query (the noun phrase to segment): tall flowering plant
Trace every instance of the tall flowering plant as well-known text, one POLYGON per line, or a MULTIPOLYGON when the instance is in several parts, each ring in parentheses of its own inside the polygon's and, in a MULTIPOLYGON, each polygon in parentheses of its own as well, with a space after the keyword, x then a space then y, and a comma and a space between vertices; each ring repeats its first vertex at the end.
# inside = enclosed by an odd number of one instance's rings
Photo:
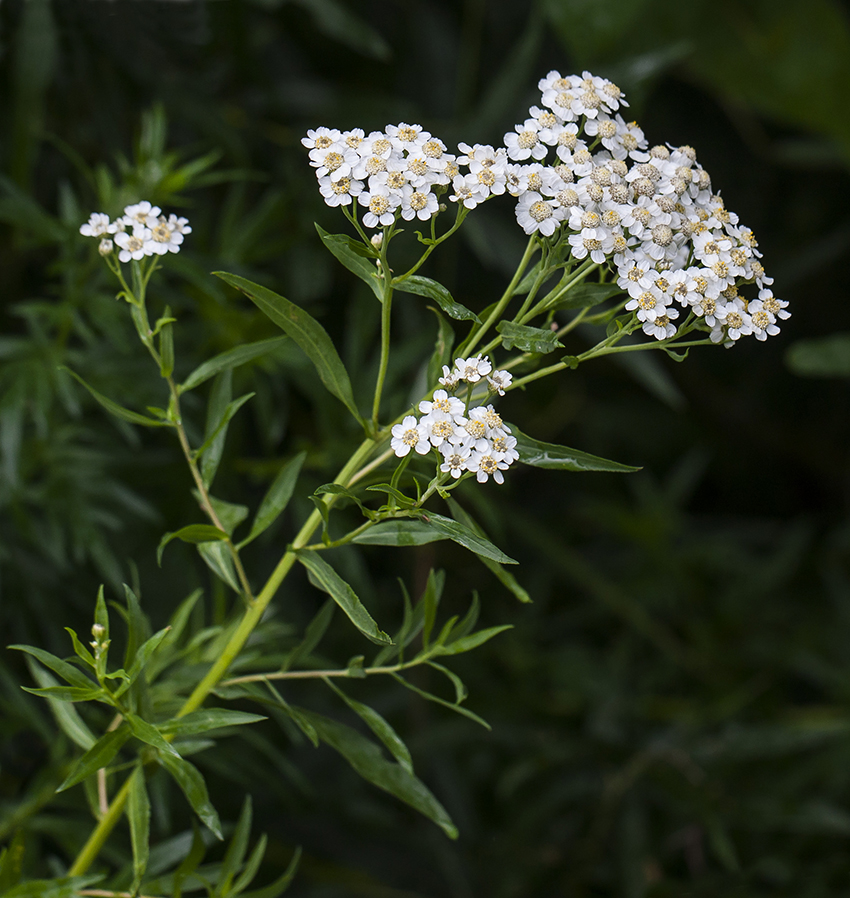
MULTIPOLYGON (((143 412, 127 409, 75 376, 109 412, 135 425, 172 429, 179 441, 204 520, 163 535, 159 555, 173 539, 195 544, 204 562, 236 597, 230 622, 202 639, 185 636, 194 594, 175 613, 169 626, 153 634, 134 593, 126 590, 128 645, 120 668, 110 658, 110 616, 101 590, 89 646, 70 632, 74 655, 69 661, 30 646, 17 646, 36 660, 37 692, 50 700, 58 723, 83 751, 60 790, 84 783, 94 796, 95 826, 60 885, 81 895, 177 894, 204 854, 194 848, 172 873, 148 875, 151 778, 172 778, 203 823, 220 839, 223 830, 198 768, 186 758, 200 733, 213 740, 262 717, 221 705, 246 699, 274 709, 315 744, 326 743, 342 754, 363 777, 417 809, 453 837, 457 830, 440 802, 414 773, 412 755, 386 718, 344 691, 342 682, 384 675, 420 695, 484 724, 464 703, 467 690, 444 662, 501 634, 505 625, 477 629, 477 598, 466 616, 436 624, 445 577, 433 570, 417 603, 405 599, 401 624, 391 635, 332 564, 334 549, 345 545, 410 546, 450 539, 476 555, 523 602, 530 598, 507 566, 514 564, 452 494, 463 481, 502 484, 516 463, 572 471, 631 471, 633 467, 533 438, 497 410, 505 393, 605 355, 660 349, 681 361, 695 345, 735 346, 745 335, 763 340, 778 333, 788 305, 774 296, 753 234, 727 209, 691 147, 650 146, 638 124, 622 118, 626 100, 616 84, 588 73, 566 77, 552 71, 540 81, 540 102, 504 139, 504 147, 460 143, 456 154, 420 125, 403 123, 372 132, 317 127, 302 140, 327 205, 340 209, 351 228, 348 234, 317 233, 332 255, 371 289, 380 321, 379 363, 371 397, 358 396, 329 334, 309 313, 269 289, 230 272, 215 273, 251 300, 286 336, 232 348, 176 379, 174 318, 167 307, 151 322, 146 294, 154 274, 192 231, 187 220, 141 200, 114 219, 98 211, 82 226, 117 279, 140 339, 164 379, 166 402, 143 412), (280 516, 298 487, 304 452, 287 461, 255 510, 212 492, 228 427, 252 394, 232 398, 232 369, 272 351, 288 338, 310 359, 323 385, 349 413, 363 437, 335 478, 309 495, 314 507, 262 585, 243 557, 248 546, 280 516), (466 308, 441 283, 418 273, 482 202, 513 196, 517 223, 529 240, 505 291, 483 310, 466 308), (422 393, 407 407, 389 407, 383 393, 393 347, 392 310, 398 293, 424 297, 438 308, 438 336, 431 356, 420 361, 422 393), (328 598, 296 646, 283 657, 245 648, 296 563, 328 598), (334 612, 340 612, 376 653, 329 669, 316 652, 334 612), (114 875, 105 889, 89 871, 122 815, 129 820, 133 870, 114 875), (371 735, 296 703, 298 682, 319 679, 371 735), (193 444, 181 399, 211 381, 205 431, 193 444), (454 702, 426 692, 405 677, 410 669, 424 664, 444 674, 455 687, 454 702), (409 269, 396 273, 392 253, 407 221, 418 227, 419 257, 409 269), (109 722, 97 736, 74 704, 106 706, 109 722), (357 509, 358 523, 335 513, 344 507, 357 509)), ((262 845, 243 863, 251 815, 247 803, 222 864, 206 873, 218 896, 242 894, 256 873, 262 845)), ((271 898, 287 889, 298 858, 276 883, 252 894, 271 898)), ((59 880, 43 881, 44 895, 58 895, 59 880)), ((33 895, 30 883, 6 894, 33 895)))

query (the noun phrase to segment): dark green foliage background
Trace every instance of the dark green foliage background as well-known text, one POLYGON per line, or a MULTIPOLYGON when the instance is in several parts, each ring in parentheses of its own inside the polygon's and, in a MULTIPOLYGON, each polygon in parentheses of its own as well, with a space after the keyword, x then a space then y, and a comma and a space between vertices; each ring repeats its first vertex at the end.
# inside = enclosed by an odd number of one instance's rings
MULTIPOLYGON (((689 0, 542 0, 538 2, 294 0, 135 0, 6 0, 0 12, 0 628, 4 643, 27 642, 67 655, 66 625, 87 633, 98 583, 118 598, 122 581, 136 585, 156 629, 198 584, 207 591, 194 626, 224 620, 231 603, 187 545, 169 545, 160 571, 153 553, 162 533, 200 520, 176 442, 111 421, 57 366, 68 365, 129 408, 162 403, 160 384, 79 225, 107 197, 111 213, 141 197, 190 217, 194 232, 153 288, 153 307, 170 303, 177 316, 178 375, 218 351, 276 334, 273 325, 208 272, 227 269, 266 285, 308 308, 334 336, 364 406, 377 364, 375 299, 324 251, 312 223, 343 232, 343 217, 322 205, 300 138, 310 126, 378 128, 402 120, 419 122, 447 142, 498 143, 537 98, 536 81, 547 72, 592 70, 620 83, 651 143, 692 144, 729 206, 756 232, 777 295, 790 301, 793 316, 768 343, 694 352, 681 366, 665 357, 599 362, 507 397, 501 410, 527 433, 644 468, 630 476, 512 470, 505 486, 462 490, 462 498, 501 548, 522 561, 517 574, 535 601, 523 606, 456 546, 340 553, 333 558, 386 630, 401 617, 397 575, 418 596, 432 565, 448 570, 446 604, 460 612, 475 587, 483 593, 482 625, 516 627, 457 663, 472 693, 467 705, 492 723, 492 733, 380 681, 348 690, 381 710, 409 742, 417 769, 462 829, 458 843, 356 777, 336 755, 299 742, 269 721, 196 756, 224 820, 235 821, 245 790, 254 797, 255 830, 270 834, 267 876, 279 875, 299 843, 306 853, 291 895, 315 898, 602 896, 832 896, 850 890, 850 598, 846 381, 798 379, 783 358, 797 339, 849 330, 850 21, 839 0, 689 0), (213 150, 221 155, 201 172, 180 168, 213 150)), ((305 486, 323 484, 348 456, 357 438, 296 350, 237 372, 237 392, 258 392, 232 426, 216 494, 255 505, 281 464, 307 448, 305 486)), ((90 820, 80 789, 50 797, 77 751, 61 737, 43 703, 18 689, 31 681, 20 656, 0 655, 0 843, 20 827, 29 876, 57 875, 79 847, 90 820)), ((524 242, 507 201, 479 210, 425 270, 476 311, 491 302, 519 259, 524 242)), ((393 417, 409 402, 411 379, 437 327, 420 298, 404 296, 393 322, 400 347, 383 411, 393 417)), ((278 603, 276 638, 291 646, 322 601, 299 574, 278 603)), ((303 498, 247 554, 253 578, 260 583, 310 508, 303 498)), ((155 843, 187 828, 189 816, 179 799, 162 791, 154 818, 155 843)), ((337 620, 325 649, 335 666, 366 648, 337 620)), ((344 716, 321 687, 287 688, 293 701, 344 716)), ((114 866, 127 861, 127 837, 119 828, 103 857, 114 866)), ((203 427, 203 406, 186 403, 196 433, 203 427)))

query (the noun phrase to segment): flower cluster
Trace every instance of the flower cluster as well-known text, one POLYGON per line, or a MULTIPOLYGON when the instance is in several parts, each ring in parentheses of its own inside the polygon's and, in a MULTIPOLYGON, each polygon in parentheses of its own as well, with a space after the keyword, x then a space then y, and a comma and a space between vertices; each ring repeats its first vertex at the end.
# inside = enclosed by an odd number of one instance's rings
POLYGON ((113 221, 104 213, 92 213, 88 221, 80 227, 80 233, 86 236, 100 238, 99 251, 103 257, 113 252, 115 243, 119 248, 119 258, 120 262, 138 261, 147 256, 178 252, 186 234, 192 231, 187 219, 172 214, 167 217, 161 213, 161 209, 146 201, 124 207, 124 214, 113 221))
MULTIPOLYGON (((419 403, 420 418, 410 415, 392 428, 391 448, 398 457, 404 457, 414 450, 422 456, 435 449, 441 457, 440 471, 456 479, 466 472, 474 473, 479 482, 486 482, 490 476, 500 485, 504 480, 502 472, 519 457, 516 450, 517 440, 491 404, 469 408, 467 402, 445 390, 436 390, 431 399, 419 403)), ((494 370, 486 357, 473 357, 468 359, 456 358, 453 370, 444 365, 441 383, 453 393, 462 384, 468 384, 467 390, 471 395, 472 385, 482 381, 486 382, 491 393, 502 395, 511 382, 511 375, 505 371, 494 370)))
POLYGON ((610 266, 629 299, 625 310, 633 312, 645 333, 662 341, 676 335, 680 309, 715 341, 729 346, 746 334, 762 340, 779 332, 779 321, 789 317, 787 303, 773 296, 755 237, 713 191, 709 173, 698 164, 693 147, 650 146, 637 122, 626 122, 619 111, 628 105, 618 85, 588 72, 565 77, 554 70, 539 81, 540 105, 531 106, 528 117, 504 136, 504 147, 459 143, 460 156, 447 153, 445 144, 417 125, 399 124, 365 136, 363 130, 342 131, 318 127, 303 140, 319 178, 320 190, 329 205, 350 204, 354 199, 366 210, 362 222, 368 227, 390 226, 398 217, 428 219, 439 212, 442 193, 469 210, 493 196, 508 193, 517 199, 516 220, 527 234, 568 241, 572 258, 610 266), (746 299, 739 289, 754 283, 758 296, 746 299))

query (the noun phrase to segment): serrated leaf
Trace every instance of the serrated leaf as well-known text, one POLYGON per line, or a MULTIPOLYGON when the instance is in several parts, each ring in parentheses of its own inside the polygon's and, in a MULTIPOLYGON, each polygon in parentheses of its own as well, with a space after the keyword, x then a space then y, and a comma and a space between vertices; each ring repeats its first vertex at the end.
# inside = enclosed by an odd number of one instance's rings
POLYGON ((122 420, 139 425, 153 427, 169 426, 168 422, 146 416, 125 408, 102 394, 86 382, 82 377, 66 366, 60 366, 60 370, 65 371, 81 384, 104 409, 122 420))
POLYGON ((310 721, 322 741, 334 748, 346 759, 360 776, 405 802, 433 821, 451 838, 457 838, 458 832, 444 808, 424 784, 400 765, 386 760, 377 745, 348 726, 311 711, 301 709, 301 713, 310 721))
POLYGON ((172 540, 177 539, 187 543, 196 544, 228 540, 228 534, 212 525, 202 524, 196 524, 187 526, 177 531, 164 534, 157 549, 157 562, 161 565, 161 560, 164 549, 172 540))
POLYGON ((330 678, 324 678, 326 683, 346 704, 353 711, 362 719, 373 733, 385 746, 404 770, 413 775, 412 759, 407 747, 392 727, 379 713, 369 706, 350 697, 336 684, 330 678))
POLYGON ((381 645, 391 644, 391 638, 379 628, 350 586, 336 572, 330 565, 315 552, 310 550, 302 550, 297 552, 298 559, 307 569, 315 585, 330 595, 361 633, 374 643, 381 645))
POLYGON ((219 277, 249 297, 268 317, 291 337, 312 361, 325 387, 344 404, 358 421, 363 422, 354 399, 348 374, 329 336, 323 327, 304 310, 272 291, 238 276, 223 272, 213 272, 219 277))
POLYGON ((183 792, 195 812, 201 820, 219 840, 223 839, 219 817, 210 802, 205 782, 201 774, 194 765, 179 756, 162 752, 159 756, 159 760, 174 779, 183 792))
POLYGON ((431 512, 421 515, 421 520, 435 530, 480 556, 491 559, 503 564, 517 564, 515 560, 506 555, 487 539, 460 523, 451 519, 431 512))
POLYGON ((290 500, 307 453, 305 451, 300 453, 284 465, 273 481, 262 501, 256 515, 249 535, 238 544, 239 550, 252 541, 269 527, 285 509, 290 500))
POLYGON ((480 324, 481 322, 478 316, 466 307, 456 302, 449 291, 441 284, 431 279, 417 275, 411 275, 403 280, 393 283, 394 288, 398 291, 427 297, 435 301, 448 316, 456 320, 470 320, 480 324))
POLYGON ((501 334, 503 347, 508 350, 515 348, 525 352, 544 354, 563 348, 563 344, 559 341, 555 332, 551 330, 521 325, 506 321, 500 321, 495 329, 501 334))
POLYGON ((186 392, 195 388, 225 370, 231 370, 274 351, 287 343, 290 338, 282 336, 234 347, 217 355, 195 368, 180 386, 181 392, 186 392))
POLYGON ((217 729, 254 723, 267 719, 263 716, 229 709, 212 709, 203 708, 178 718, 174 718, 158 726, 159 731, 165 735, 194 735, 217 729))
POLYGON ((599 304, 612 297, 625 292, 617 283, 608 283, 604 284, 581 282, 571 287, 559 300, 547 307, 549 310, 560 309, 568 309, 589 308, 599 304))
POLYGON ((319 225, 315 224, 316 229, 324 245, 341 263, 345 267, 367 284, 379 300, 383 301, 384 287, 383 279, 379 277, 378 270, 374 262, 370 261, 361 254, 360 250, 366 248, 346 235, 332 235, 322 229, 319 225))
POLYGON ((511 433, 517 440, 516 450, 519 454, 519 461, 527 465, 544 468, 575 471, 632 472, 640 470, 640 468, 623 464, 598 457, 567 447, 546 443, 532 439, 518 430, 515 425, 510 424, 511 433))
POLYGON ((84 779, 94 774, 100 769, 108 766, 117 753, 130 736, 130 729, 123 725, 117 729, 107 733, 95 742, 93 746, 85 752, 65 779, 57 788, 57 792, 63 791, 80 782, 84 779))
POLYGON ((402 546, 417 546, 448 538, 440 532, 418 520, 404 520, 385 521, 377 524, 354 537, 350 542, 365 545, 402 546))
POLYGON ((151 811, 145 781, 144 769, 139 765, 134 771, 130 778, 130 783, 126 813, 130 824, 131 842, 133 857, 133 869, 134 873, 131 890, 134 894, 139 888, 149 860, 150 822, 151 811))

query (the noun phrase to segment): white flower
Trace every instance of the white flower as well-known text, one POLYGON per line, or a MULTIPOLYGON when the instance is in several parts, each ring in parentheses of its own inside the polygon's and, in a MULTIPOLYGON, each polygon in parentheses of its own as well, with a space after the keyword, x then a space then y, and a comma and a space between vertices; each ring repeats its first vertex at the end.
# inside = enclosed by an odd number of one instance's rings
POLYGON ((492 437, 491 444, 493 455, 499 455, 506 464, 510 465, 519 458, 519 454, 515 448, 517 444, 517 439, 508 433, 492 437))
POLYGON ((665 310, 666 314, 658 315, 655 319, 645 321, 642 327, 644 333, 648 335, 653 336, 658 340, 668 339, 674 336, 676 332, 676 328, 671 322, 671 318, 678 317, 678 310, 672 307, 665 310))
POLYGON ((114 233, 114 229, 111 224, 108 216, 104 213, 92 213, 87 223, 81 225, 79 232, 85 236, 95 237, 104 235, 110 233, 114 233))
POLYGON ((510 372, 503 370, 494 370, 486 377, 491 390, 503 396, 508 388, 509 390, 512 380, 512 376, 510 372))
POLYGON ((772 290, 766 288, 759 291, 759 299, 764 310, 769 312, 779 319, 785 319, 789 318, 791 313, 785 312, 788 302, 776 298, 773 294, 772 290))
POLYGON ((160 216, 154 225, 149 228, 150 232, 149 242, 146 248, 151 254, 163 255, 168 252, 177 253, 183 241, 183 232, 172 226, 171 220, 166 220, 165 216, 160 216))
POLYGON ((475 383, 483 377, 485 377, 492 371, 492 366, 488 358, 478 356, 465 359, 461 358, 455 359, 455 370, 457 379, 464 380, 469 383, 475 383))
POLYGON ((754 300, 749 303, 747 310, 751 320, 752 333, 758 340, 762 341, 766 340, 767 336, 774 336, 780 332, 780 328, 777 326, 774 314, 767 310, 761 300, 754 300))
POLYGON ((301 139, 301 143, 309 149, 326 149, 341 139, 340 130, 321 127, 314 130, 308 130, 307 137, 301 139))
POLYGON ((450 473, 452 477, 456 479, 460 477, 463 472, 467 470, 467 466, 471 453, 470 449, 450 443, 444 443, 441 449, 444 458, 444 462, 440 466, 440 470, 445 473, 450 473))
POLYGON ((521 196, 515 210, 518 223, 528 235, 538 232, 546 236, 551 236, 561 223, 555 213, 555 202, 548 200, 544 200, 540 194, 529 190, 521 196))
POLYGON ((132 259, 139 262, 145 255, 150 255, 152 251, 148 249, 151 239, 151 231, 145 227, 135 226, 132 233, 124 231, 115 235, 115 241, 120 248, 119 257, 120 262, 128 262, 132 259))
POLYGON ((428 220, 440 210, 437 198, 433 193, 427 191, 415 189, 410 185, 405 185, 402 192, 401 205, 401 215, 406 220, 410 220, 416 217, 423 221, 428 220))
POLYGON ((319 180, 319 189, 327 205, 332 207, 351 204, 352 198, 360 195, 364 188, 363 182, 349 177, 343 177, 335 181, 328 175, 319 180))
POLYGON ((452 417, 462 415, 464 411, 464 402, 458 398, 449 396, 445 390, 435 390, 432 400, 422 400, 419 404, 419 409, 423 414, 428 415, 441 414, 448 417, 452 417))
POLYGON ((509 467, 508 463, 497 453, 493 453, 487 449, 482 450, 473 450, 467 463, 468 470, 475 472, 478 482, 483 483, 487 481, 491 475, 498 484, 504 483, 504 478, 501 472, 509 467))
POLYGON ((143 226, 148 228, 154 226, 161 211, 160 207, 153 206, 147 201, 142 201, 136 204, 128 205, 124 210, 124 219, 128 227, 143 226))
POLYGON ((397 457, 405 457, 413 448, 419 454, 423 455, 429 452, 431 448, 431 444, 427 438, 424 428, 420 426, 415 416, 405 416, 402 423, 393 426, 392 431, 391 447, 397 457))
POLYGON ((547 153, 547 147, 540 142, 538 135, 540 128, 539 122, 533 118, 528 118, 523 125, 517 125, 515 131, 506 133, 504 139, 507 154, 511 160, 524 160, 531 157, 537 160, 543 159, 547 153))
POLYGON ((363 217, 363 223, 368 227, 387 226, 392 224, 395 218, 395 211, 401 199, 384 187, 362 193, 359 202, 366 205, 368 210, 363 217))

